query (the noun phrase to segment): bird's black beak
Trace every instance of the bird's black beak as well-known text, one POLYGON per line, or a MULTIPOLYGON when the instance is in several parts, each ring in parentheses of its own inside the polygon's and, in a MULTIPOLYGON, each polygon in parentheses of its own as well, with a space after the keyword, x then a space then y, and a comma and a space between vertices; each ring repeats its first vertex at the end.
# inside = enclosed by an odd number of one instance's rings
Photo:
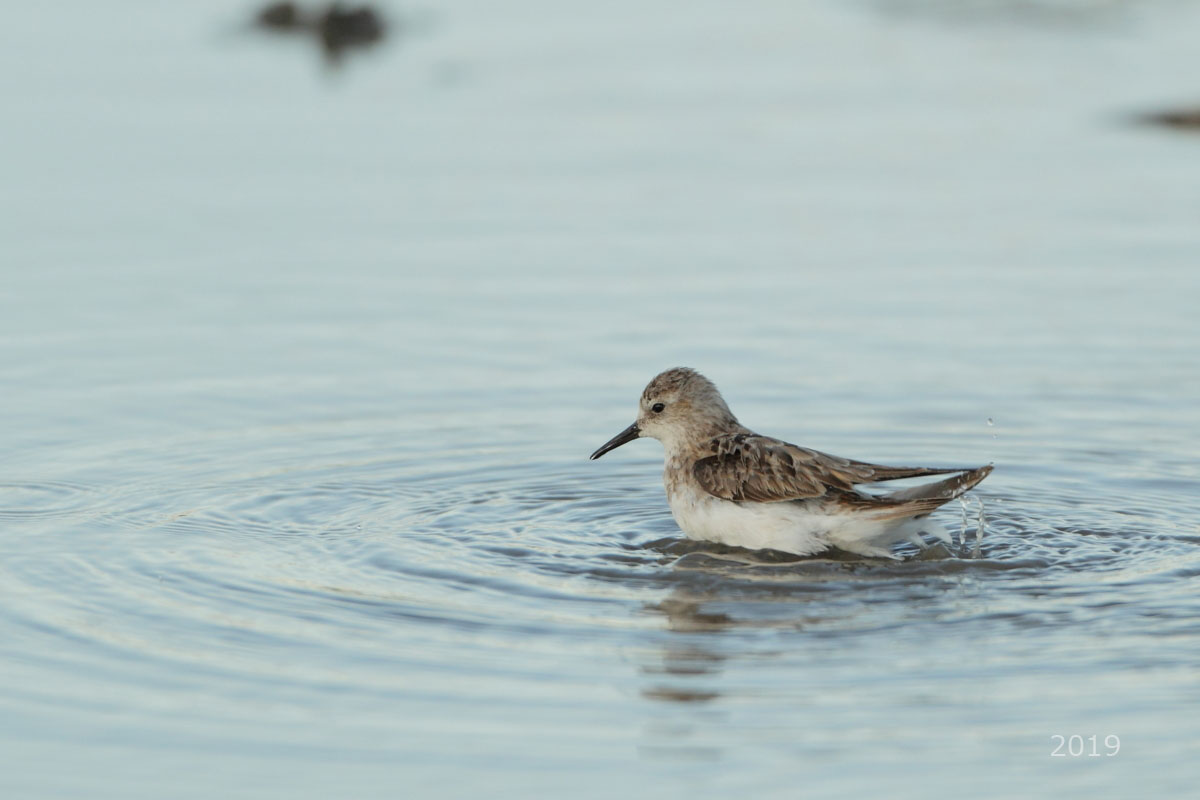
POLYGON ((640 430, 636 422, 618 434, 591 454, 590 459, 593 460, 597 459, 606 453, 640 437, 640 430))

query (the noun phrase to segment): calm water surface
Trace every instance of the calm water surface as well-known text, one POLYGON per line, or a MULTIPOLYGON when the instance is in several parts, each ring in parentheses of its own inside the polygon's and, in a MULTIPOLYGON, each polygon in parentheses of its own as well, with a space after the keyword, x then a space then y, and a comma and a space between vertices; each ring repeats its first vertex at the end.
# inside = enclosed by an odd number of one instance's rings
POLYGON ((4 33, 4 191, 0 211, 0 789, 6 797, 772 796, 1183 797, 1194 791, 1200 731, 1200 322, 1200 139, 1130 124, 1130 114, 1195 98, 1197 5, 1059 3, 1031 16, 996 2, 949 15, 940 3, 722 3, 502 4, 441 2, 415 31, 332 72, 301 42, 266 40, 236 28, 249 9, 238 2, 12 8, 4 33), (657 442, 638 442, 595 464, 586 454, 631 421, 639 389, 657 371, 683 363, 710 374, 747 425, 834 453, 883 462, 998 465, 969 506, 939 513, 969 543, 889 563, 840 557, 793 562, 683 541, 665 506, 657 442), (1121 738, 1118 756, 1051 757, 1055 734, 1121 738))

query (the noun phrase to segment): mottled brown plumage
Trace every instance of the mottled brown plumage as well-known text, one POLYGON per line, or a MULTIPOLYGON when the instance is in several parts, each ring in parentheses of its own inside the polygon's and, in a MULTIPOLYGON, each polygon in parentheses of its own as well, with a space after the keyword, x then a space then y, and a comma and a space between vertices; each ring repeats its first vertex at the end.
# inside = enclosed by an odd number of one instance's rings
POLYGON ((732 433, 717 436, 698 444, 699 457, 694 460, 692 471, 699 484, 710 494, 731 501, 775 502, 806 499, 852 492, 855 485, 909 478, 963 472, 959 469, 884 466, 838 457, 769 437, 751 433, 732 433))

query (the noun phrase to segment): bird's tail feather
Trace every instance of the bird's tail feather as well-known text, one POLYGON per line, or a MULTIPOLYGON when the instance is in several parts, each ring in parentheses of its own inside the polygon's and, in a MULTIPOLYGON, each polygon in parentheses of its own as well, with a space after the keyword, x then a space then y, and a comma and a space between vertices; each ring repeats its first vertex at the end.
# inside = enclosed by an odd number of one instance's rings
POLYGON ((889 494, 880 496, 876 499, 882 504, 879 515, 882 518, 893 518, 914 517, 927 514, 947 502, 956 498, 974 487, 990 474, 993 468, 990 464, 976 469, 966 471, 944 480, 905 489, 889 494))

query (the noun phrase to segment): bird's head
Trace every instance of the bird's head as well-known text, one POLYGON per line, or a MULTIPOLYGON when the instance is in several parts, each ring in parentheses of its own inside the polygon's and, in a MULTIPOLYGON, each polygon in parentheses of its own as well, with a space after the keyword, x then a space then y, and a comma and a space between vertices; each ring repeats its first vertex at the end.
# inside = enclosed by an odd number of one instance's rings
POLYGON ((590 458, 595 459, 620 446, 637 438, 646 437, 658 439, 670 451, 696 440, 713 436, 739 424, 713 383, 695 370, 679 366, 660 373, 646 386, 640 398, 636 422, 595 451, 590 458))

